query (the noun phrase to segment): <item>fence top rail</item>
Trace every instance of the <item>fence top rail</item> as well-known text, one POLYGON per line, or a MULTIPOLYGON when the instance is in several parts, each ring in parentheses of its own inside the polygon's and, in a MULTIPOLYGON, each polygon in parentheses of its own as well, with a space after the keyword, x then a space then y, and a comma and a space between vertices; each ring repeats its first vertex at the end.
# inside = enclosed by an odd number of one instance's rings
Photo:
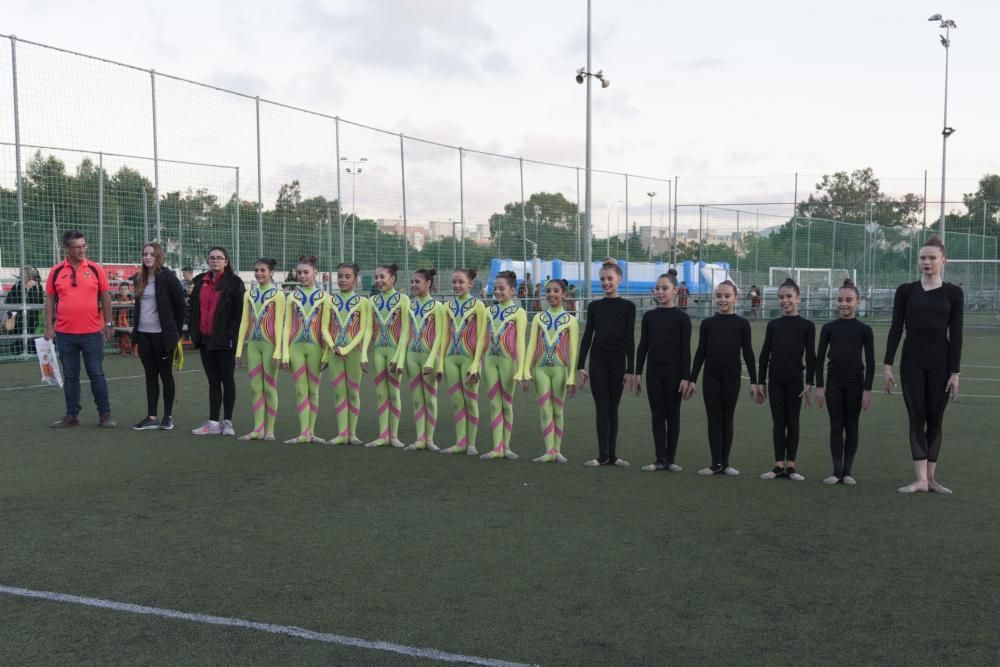
MULTIPOLYGON (((116 153, 105 151, 63 147, 29 144, 21 142, 19 146, 44 150, 63 151, 90 154, 95 154, 113 157, 153 161, 154 157, 116 153)), ((235 165, 229 165, 177 160, 160 157, 156 158, 161 162, 191 166, 196 166, 229 169, 238 169, 239 167, 235 165)), ((0 145, 5 146, 16 146, 15 142, 0 141, 0 145)))
MULTIPOLYGON (((382 133, 463 151, 508 159, 521 160, 537 164, 574 169, 580 169, 579 165, 567 165, 559 164, 449 145, 439 142, 407 136, 399 132, 395 132, 353 121, 334 115, 288 104, 171 74, 158 71, 152 68, 145 68, 110 59, 18 37, 16 35, 0 33, 0 38, 10 39, 12 43, 19 42, 117 66, 174 80, 259 102, 327 119, 345 123, 382 133)), ((601 173, 626 176, 669 183, 671 179, 595 169, 591 169, 592 173, 601 173)))

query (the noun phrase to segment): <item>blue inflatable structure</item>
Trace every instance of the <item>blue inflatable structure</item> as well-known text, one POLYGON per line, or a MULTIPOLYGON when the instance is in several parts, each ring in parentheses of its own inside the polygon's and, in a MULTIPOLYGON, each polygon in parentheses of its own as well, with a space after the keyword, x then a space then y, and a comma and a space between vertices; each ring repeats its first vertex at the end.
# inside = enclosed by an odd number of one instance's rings
MULTIPOLYGON (((519 283, 530 273, 532 283, 543 282, 546 278, 565 279, 570 285, 576 285, 578 291, 582 291, 583 283, 582 263, 557 259, 544 261, 536 259, 525 262, 518 260, 494 258, 491 263, 488 286, 491 290, 495 276, 501 271, 511 270, 517 274, 519 283)), ((718 284, 729 277, 729 262, 716 263, 694 262, 688 260, 677 265, 678 280, 686 283, 691 294, 710 294, 718 284)), ((631 293, 648 293, 654 286, 658 276, 668 271, 672 265, 666 262, 634 262, 618 261, 623 273, 621 291, 631 293)), ((591 264, 592 291, 597 294, 601 293, 599 279, 600 261, 591 264)))

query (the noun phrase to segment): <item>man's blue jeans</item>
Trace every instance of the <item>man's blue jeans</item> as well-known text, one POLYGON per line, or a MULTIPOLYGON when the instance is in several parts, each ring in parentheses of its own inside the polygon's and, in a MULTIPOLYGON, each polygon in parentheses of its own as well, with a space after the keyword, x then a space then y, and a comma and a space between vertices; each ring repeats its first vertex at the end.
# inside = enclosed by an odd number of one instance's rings
POLYGON ((67 415, 77 417, 81 410, 80 359, 81 353, 99 415, 108 415, 111 411, 108 386, 102 367, 104 352, 104 338, 101 332, 90 334, 70 334, 57 332, 56 339, 64 380, 64 395, 67 415))

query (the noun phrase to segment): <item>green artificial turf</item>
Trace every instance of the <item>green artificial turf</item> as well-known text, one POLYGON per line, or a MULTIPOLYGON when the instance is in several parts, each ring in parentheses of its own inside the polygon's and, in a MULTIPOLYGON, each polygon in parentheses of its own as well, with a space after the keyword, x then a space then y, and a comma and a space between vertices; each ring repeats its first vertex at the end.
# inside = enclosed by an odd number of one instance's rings
MULTIPOLYGON (((592 402, 587 391, 567 402, 566 465, 530 463, 543 450, 533 397, 517 392, 513 443, 520 461, 496 461, 385 449, 263 443, 188 435, 206 416, 206 388, 194 354, 179 379, 176 432, 129 432, 146 408, 141 378, 110 382, 117 431, 98 430, 87 383, 83 382, 84 425, 62 432, 47 428, 64 410, 59 389, 37 388, 0 392, 4 416, 0 452, 0 584, 260 621, 464 654, 547 665, 746 664, 998 664, 1000 657, 996 620, 1000 614, 1000 489, 996 457, 1000 417, 1000 391, 999 335, 988 331, 968 331, 960 399, 947 408, 940 478, 956 495, 896 494, 911 475, 903 399, 876 394, 871 411, 862 416, 856 488, 819 484, 830 471, 826 412, 804 410, 799 465, 806 482, 757 479, 772 466, 769 410, 741 395, 732 463, 744 473, 738 478, 701 478, 693 472, 709 462, 701 395, 683 405, 679 473, 641 473, 653 455, 646 398, 624 398, 618 451, 633 467, 590 469, 580 465, 596 453, 592 402)), ((431 664, 394 654, 0 594, 0 661, 4 664, 431 664)), ((279 439, 296 433, 291 381, 285 373, 280 379, 279 439)), ((37 364, 0 365, 0 389, 38 383, 37 364)), ((142 374, 138 359, 108 357, 105 372, 114 379, 142 374)), ((237 431, 252 426, 244 372, 238 372, 237 431)), ((317 432, 334 435, 331 393, 325 377, 317 432)), ((361 435, 374 436, 373 391, 365 379, 361 435)), ((437 442, 452 444, 450 406, 442 399, 437 442)), ((414 436, 404 391, 402 439, 414 436)), ((488 430, 481 428, 478 448, 487 451, 488 430)), ((755 324, 755 348, 762 342, 763 326, 755 324)), ((876 329, 878 359, 886 336, 876 329)))

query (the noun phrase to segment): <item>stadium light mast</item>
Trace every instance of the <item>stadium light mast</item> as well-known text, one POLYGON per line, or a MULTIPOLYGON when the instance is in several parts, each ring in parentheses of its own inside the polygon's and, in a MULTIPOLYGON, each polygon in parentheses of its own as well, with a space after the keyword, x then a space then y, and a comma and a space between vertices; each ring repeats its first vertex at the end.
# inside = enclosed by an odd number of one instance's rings
POLYGON ((592 206, 591 165, 591 78, 599 79, 602 88, 607 88, 610 84, 610 80, 604 75, 603 70, 592 73, 591 52, 591 0, 587 0, 587 53, 586 66, 577 69, 576 76, 577 83, 581 84, 586 83, 586 117, 585 200, 584 223, 584 295, 587 299, 592 296, 591 274, 592 246, 592 233, 591 210, 592 206))
MULTIPOLYGON (((351 212, 352 224, 351 261, 355 263, 356 241, 356 185, 355 181, 357 175, 363 172, 362 164, 367 163, 368 159, 362 156, 359 160, 353 160, 343 155, 339 160, 352 164, 344 170, 351 175, 352 187, 352 214, 351 212)), ((377 243, 378 228, 376 223, 376 241, 377 243)))
POLYGON ((945 34, 939 35, 940 41, 945 50, 944 107, 944 113, 942 135, 942 165, 941 188, 940 216, 939 223, 941 240, 945 242, 946 228, 945 212, 946 186, 946 158, 947 140, 955 130, 948 126, 947 118, 948 108, 948 87, 950 40, 950 30, 958 27, 952 19, 944 19, 941 14, 935 14, 927 19, 931 22, 938 22, 940 28, 944 30, 945 34))

